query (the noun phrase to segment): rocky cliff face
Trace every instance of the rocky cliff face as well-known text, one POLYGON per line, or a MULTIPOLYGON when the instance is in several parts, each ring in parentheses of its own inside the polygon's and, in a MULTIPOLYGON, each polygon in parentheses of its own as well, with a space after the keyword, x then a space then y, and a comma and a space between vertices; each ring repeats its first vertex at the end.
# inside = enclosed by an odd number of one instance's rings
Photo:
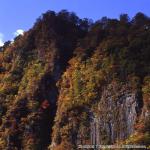
POLYGON ((133 132, 134 134, 134 124, 135 126, 137 119, 138 121, 138 115, 140 112, 142 108, 139 103, 142 101, 139 96, 140 93, 137 92, 132 90, 127 84, 125 85, 114 85, 110 84, 103 92, 99 103, 98 104, 98 111, 96 119, 98 119, 98 129, 96 130, 96 134, 99 134, 99 139, 96 143, 103 144, 112 144, 119 140, 124 140, 128 138, 133 132))
POLYGON ((37 21, 32 29, 15 39, 14 43, 7 42, 0 50, 0 149, 5 150, 44 150, 48 149, 55 150, 72 150, 77 149, 78 145, 115 144, 138 144, 149 145, 150 139, 150 74, 150 29, 150 18, 139 12, 130 22, 127 15, 121 15, 120 20, 104 18, 94 23, 86 19, 80 19, 75 14, 64 11, 57 13, 50 11, 41 16, 37 21))

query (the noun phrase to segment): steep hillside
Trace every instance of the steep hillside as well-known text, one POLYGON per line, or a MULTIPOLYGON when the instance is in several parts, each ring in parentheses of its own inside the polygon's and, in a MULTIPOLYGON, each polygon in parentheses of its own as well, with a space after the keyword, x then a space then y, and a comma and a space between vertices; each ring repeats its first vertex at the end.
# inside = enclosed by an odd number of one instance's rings
POLYGON ((8 42, 1 48, 0 55, 0 114, 1 118, 0 123, 0 149, 5 150, 44 150, 48 149, 55 150, 72 150, 77 149, 78 145, 101 144, 138 144, 150 146, 150 18, 139 12, 131 21, 126 14, 120 15, 120 20, 104 18, 94 23, 87 19, 80 19, 73 13, 71 13, 64 10, 56 14, 55 12, 49 11, 41 16, 36 22, 32 29, 22 35, 17 37, 13 43, 8 42))
POLYGON ((58 107, 53 130, 53 140, 51 146, 52 149, 77 149, 78 145, 87 145, 91 144, 104 145, 108 145, 117 143, 128 144, 137 144, 150 145, 150 133, 149 108, 150 104, 149 93, 150 78, 149 74, 150 68, 150 49, 149 45, 150 39, 149 18, 140 13, 135 16, 131 22, 129 22, 127 15, 120 15, 120 21, 104 18, 93 25, 85 38, 80 42, 79 47, 76 48, 74 57, 69 62, 70 65, 64 73, 58 84, 60 91, 58 99, 58 107))
POLYGON ((63 11, 57 14, 53 12, 49 11, 39 18, 33 28, 27 32, 22 36, 16 38, 13 44, 6 43, 3 49, 0 54, 1 58, 0 90, 1 116, 1 141, 0 143, 1 149, 21 149, 22 147, 25 149, 46 149, 46 148, 50 142, 51 129, 52 127, 56 109, 56 104, 58 93, 58 88, 56 87, 56 83, 60 78, 61 74, 65 71, 67 65, 67 61, 71 58, 78 39, 82 38, 86 33, 87 28, 81 28, 84 21, 80 20, 80 23, 78 26, 76 21, 78 18, 73 14, 63 11))

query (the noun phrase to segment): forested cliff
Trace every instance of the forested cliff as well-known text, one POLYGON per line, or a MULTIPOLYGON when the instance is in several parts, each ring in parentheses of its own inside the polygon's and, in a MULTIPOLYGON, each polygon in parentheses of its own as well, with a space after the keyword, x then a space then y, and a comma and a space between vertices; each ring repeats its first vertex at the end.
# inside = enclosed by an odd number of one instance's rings
POLYGON ((94 22, 88 19, 80 19, 74 13, 70 13, 65 10, 58 13, 51 11, 47 12, 38 18, 32 29, 15 38, 14 42, 7 42, 0 49, 0 150, 74 150, 78 148, 78 145, 92 145, 96 144, 100 145, 125 144, 137 144, 150 146, 150 18, 139 12, 130 20, 127 14, 122 14, 119 19, 110 19, 106 17, 94 22))

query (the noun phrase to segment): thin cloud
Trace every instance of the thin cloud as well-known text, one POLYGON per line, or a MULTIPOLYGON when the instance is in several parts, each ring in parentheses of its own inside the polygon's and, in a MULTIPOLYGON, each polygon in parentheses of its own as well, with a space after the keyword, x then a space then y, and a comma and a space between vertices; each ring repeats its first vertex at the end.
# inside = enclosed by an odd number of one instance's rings
POLYGON ((17 31, 13 33, 14 37, 16 37, 20 35, 23 35, 24 34, 24 30, 20 29, 17 29, 19 30, 15 30, 17 31))
POLYGON ((4 44, 4 39, 3 41, 4 36, 1 32, 0 34, 0 46, 3 46, 4 44))

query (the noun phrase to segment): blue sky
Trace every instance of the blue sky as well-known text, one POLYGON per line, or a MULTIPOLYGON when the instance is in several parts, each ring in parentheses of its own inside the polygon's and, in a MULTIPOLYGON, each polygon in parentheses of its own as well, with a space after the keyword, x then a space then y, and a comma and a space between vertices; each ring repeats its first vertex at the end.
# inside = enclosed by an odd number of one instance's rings
POLYGON ((132 17, 138 12, 143 12, 147 15, 150 16, 150 0, 1 0, 0 7, 0 21, 1 19, 0 28, 0 44, 6 40, 10 40, 17 35, 21 33, 21 30, 27 30, 32 27, 35 21, 40 15, 48 10, 54 10, 57 12, 63 9, 67 9, 67 10, 75 12, 76 14, 82 18, 86 18, 84 17, 90 18, 94 20, 99 19, 103 16, 107 16, 111 18, 118 18, 121 13, 128 13, 130 17, 132 17))

